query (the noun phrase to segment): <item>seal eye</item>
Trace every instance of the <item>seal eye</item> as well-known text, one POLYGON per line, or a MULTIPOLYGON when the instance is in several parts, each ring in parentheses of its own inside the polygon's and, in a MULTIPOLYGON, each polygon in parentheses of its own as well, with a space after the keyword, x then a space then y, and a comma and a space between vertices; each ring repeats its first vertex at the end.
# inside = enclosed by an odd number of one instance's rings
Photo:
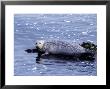
POLYGON ((39 44, 41 44, 40 42, 39 44))

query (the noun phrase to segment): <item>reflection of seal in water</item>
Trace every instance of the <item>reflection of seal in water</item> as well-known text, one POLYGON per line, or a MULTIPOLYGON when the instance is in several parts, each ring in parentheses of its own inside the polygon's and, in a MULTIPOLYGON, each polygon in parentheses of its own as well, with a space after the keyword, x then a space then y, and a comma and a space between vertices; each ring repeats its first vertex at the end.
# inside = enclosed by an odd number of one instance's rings
POLYGON ((89 56, 87 55, 91 56, 95 55, 94 54, 91 50, 84 47, 86 45, 80 45, 75 43, 73 44, 67 43, 69 42, 55 41, 49 41, 39 40, 41 41, 37 41, 36 46, 37 51, 38 49, 38 58, 39 58, 43 55, 41 54, 45 55, 48 54, 61 55, 74 56, 78 57, 81 56, 79 57, 84 56, 82 57, 87 56, 89 56))

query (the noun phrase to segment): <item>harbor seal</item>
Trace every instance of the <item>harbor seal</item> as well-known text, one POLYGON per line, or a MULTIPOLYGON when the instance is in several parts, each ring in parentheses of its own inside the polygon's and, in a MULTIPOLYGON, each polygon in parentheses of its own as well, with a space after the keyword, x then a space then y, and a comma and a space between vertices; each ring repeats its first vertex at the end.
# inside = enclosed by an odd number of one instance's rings
POLYGON ((81 45, 76 43, 72 44, 67 42, 61 41, 55 41, 57 40, 52 41, 38 40, 36 43, 36 48, 38 51, 38 59, 43 55, 51 54, 56 55, 61 55, 74 56, 79 57, 86 56, 90 55, 89 56, 91 55, 92 57, 94 54, 95 53, 91 50, 87 48, 86 47, 87 44, 86 43, 82 43, 81 45))

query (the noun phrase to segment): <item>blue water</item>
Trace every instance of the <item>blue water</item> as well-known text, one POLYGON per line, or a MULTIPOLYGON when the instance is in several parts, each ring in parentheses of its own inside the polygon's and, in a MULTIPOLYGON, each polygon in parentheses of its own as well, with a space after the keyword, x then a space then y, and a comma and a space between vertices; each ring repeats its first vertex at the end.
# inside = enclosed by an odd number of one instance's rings
POLYGON ((34 48, 36 40, 62 40, 70 42, 74 42, 81 43, 85 41, 90 41, 94 43, 95 44, 97 44, 97 15, 95 14, 15 14, 14 17, 14 75, 17 76, 96 76, 97 74, 97 66, 96 59, 93 61, 83 61, 77 60, 79 61, 69 60, 65 60, 57 58, 41 58, 41 62, 40 63, 36 63, 36 61, 37 53, 27 53, 24 51, 25 49, 34 48))

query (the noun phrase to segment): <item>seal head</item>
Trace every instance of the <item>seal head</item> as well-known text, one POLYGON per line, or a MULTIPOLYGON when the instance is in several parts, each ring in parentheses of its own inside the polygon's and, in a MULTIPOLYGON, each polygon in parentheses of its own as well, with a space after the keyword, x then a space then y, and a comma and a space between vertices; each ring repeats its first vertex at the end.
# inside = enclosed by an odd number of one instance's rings
POLYGON ((44 44, 44 40, 38 40, 36 43, 36 48, 40 48, 38 49, 42 50, 44 44))

